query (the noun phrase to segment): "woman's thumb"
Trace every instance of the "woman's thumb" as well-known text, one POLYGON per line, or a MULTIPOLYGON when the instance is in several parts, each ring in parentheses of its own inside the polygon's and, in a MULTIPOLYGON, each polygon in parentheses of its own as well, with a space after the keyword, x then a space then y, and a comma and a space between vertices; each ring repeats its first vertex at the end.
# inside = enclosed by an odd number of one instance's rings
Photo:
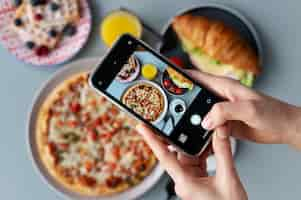
POLYGON ((235 170, 234 162, 231 151, 231 147, 228 129, 226 125, 225 125, 216 129, 216 130, 213 137, 213 148, 215 155, 217 164, 216 177, 219 179, 225 179, 230 178, 237 177, 236 168, 235 170))

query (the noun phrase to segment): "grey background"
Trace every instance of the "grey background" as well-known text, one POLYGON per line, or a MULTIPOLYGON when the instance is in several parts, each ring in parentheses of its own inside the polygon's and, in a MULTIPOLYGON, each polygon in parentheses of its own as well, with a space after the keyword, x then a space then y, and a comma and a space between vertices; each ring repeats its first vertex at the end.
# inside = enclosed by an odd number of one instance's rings
MULTIPOLYGON (((1 126, 0 153, 0 177, 1 199, 42 199, 46 200, 61 199, 58 195, 46 186, 34 170, 27 153, 26 138, 26 123, 27 115, 34 93, 46 79, 50 77, 59 67, 49 68, 39 68, 26 65, 18 61, 4 49, 0 47, 1 76, 0 81, 0 122, 1 126)), ((241 11, 256 27, 262 40, 264 49, 264 73, 258 80, 255 87, 259 90, 293 104, 301 105, 300 87, 301 82, 300 77, 301 73, 300 62, 301 40, 301 23, 300 0, 281 1, 261 0, 221 0, 217 2, 226 4, 241 11)), ((239 146, 239 151, 236 158, 236 163, 239 173, 251 199, 299 199, 301 195, 300 185, 301 175, 301 152, 297 152, 284 145, 260 145, 242 141, 239 146)), ((195 6, 209 1, 191 0, 148 0, 123 0, 93 0, 91 2, 94 18, 94 28, 90 39, 87 45, 75 59, 92 56, 99 56, 99 49, 103 48, 98 33, 98 26, 103 15, 111 9, 124 5, 134 10, 159 31, 165 22, 179 10, 188 7, 195 6)), ((158 200, 165 199, 165 194, 162 189, 164 184, 164 179, 141 199, 154 199, 158 200)))

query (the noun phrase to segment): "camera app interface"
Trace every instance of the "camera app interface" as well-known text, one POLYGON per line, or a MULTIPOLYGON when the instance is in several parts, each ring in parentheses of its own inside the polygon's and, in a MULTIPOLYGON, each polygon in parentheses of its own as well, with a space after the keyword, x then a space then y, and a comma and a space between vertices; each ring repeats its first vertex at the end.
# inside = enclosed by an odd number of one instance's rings
POLYGON ((106 92, 113 96, 130 109, 143 118, 151 123, 165 134, 169 136, 191 104, 200 92, 201 88, 196 85, 194 85, 192 81, 188 79, 150 52, 146 51, 141 47, 138 47, 136 51, 132 54, 128 60, 106 90, 106 92))

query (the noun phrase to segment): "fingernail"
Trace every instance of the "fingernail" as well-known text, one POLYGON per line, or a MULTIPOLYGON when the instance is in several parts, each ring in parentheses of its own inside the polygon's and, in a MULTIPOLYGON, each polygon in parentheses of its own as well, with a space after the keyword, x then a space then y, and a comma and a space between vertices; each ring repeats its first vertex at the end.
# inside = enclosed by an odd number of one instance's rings
POLYGON ((212 125, 212 124, 211 120, 207 115, 204 120, 202 122, 202 127, 205 129, 210 130, 212 125))
POLYGON ((228 138, 228 134, 222 131, 216 131, 216 134, 218 138, 223 139, 227 139, 228 138))

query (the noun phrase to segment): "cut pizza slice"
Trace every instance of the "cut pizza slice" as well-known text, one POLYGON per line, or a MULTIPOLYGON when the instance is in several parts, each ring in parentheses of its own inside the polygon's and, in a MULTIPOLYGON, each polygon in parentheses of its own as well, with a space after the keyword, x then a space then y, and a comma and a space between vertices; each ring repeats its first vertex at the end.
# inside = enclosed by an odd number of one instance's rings
POLYGON ((115 106, 89 88, 87 81, 88 77, 88 73, 80 73, 69 78, 56 88, 51 93, 46 99, 39 111, 36 128, 36 141, 40 157, 42 162, 50 174, 62 185, 72 191, 89 196, 107 195, 121 192, 132 187, 140 182, 150 173, 156 164, 156 160, 154 155, 150 149, 133 127, 135 122, 122 112, 115 106))

